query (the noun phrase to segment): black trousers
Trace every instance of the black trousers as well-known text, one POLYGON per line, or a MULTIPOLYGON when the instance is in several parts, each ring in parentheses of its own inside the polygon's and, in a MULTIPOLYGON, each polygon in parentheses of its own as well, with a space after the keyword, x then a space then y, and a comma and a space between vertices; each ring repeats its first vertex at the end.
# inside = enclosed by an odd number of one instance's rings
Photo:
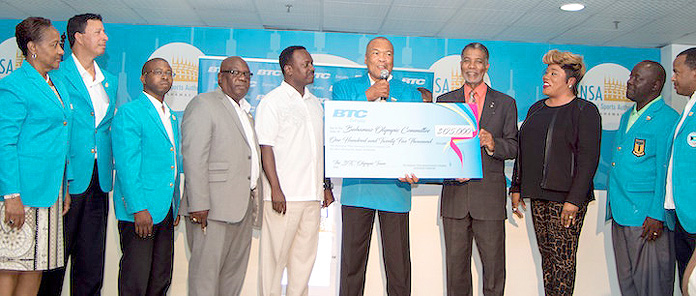
POLYGON ((119 295, 136 296, 161 296, 165 296, 171 284, 173 268, 173 259, 174 229, 171 209, 163 221, 153 226, 153 236, 146 238, 140 238, 135 231, 135 226, 134 222, 119 221, 118 226, 122 253, 118 281, 119 295))
POLYGON ((339 296, 358 296, 364 294, 364 288, 366 268, 375 213, 378 214, 381 236, 383 259, 386 271, 387 291, 388 295, 392 296, 411 295, 411 271, 409 237, 409 214, 381 211, 358 207, 342 206, 342 237, 341 258, 340 289, 339 296))
POLYGON ((677 264, 679 275, 679 279, 680 287, 683 280, 684 273, 687 265, 693 253, 696 248, 696 234, 692 233, 688 233, 682 226, 679 220, 675 214, 676 220, 676 224, 674 234, 674 240, 675 252, 677 264))
POLYGON ((505 279, 505 229, 504 220, 477 220, 468 215, 462 219, 442 217, 445 247, 446 261, 447 295, 451 296, 460 295, 468 296, 478 294, 473 292, 472 285, 472 272, 471 265, 473 240, 475 239, 477 247, 482 263, 483 295, 490 296, 500 296, 504 295, 505 279))
MULTIPOLYGON (((97 166, 95 161, 92 177, 89 185, 85 192, 71 195, 71 208, 64 217, 65 256, 66 264, 69 259, 71 263, 70 286, 71 295, 75 296, 84 295, 100 295, 103 282, 105 255, 106 231, 109 205, 108 194, 102 191, 100 187, 97 166)), ((46 296, 53 295, 61 295, 66 269, 61 268, 44 272, 38 295, 46 296)))

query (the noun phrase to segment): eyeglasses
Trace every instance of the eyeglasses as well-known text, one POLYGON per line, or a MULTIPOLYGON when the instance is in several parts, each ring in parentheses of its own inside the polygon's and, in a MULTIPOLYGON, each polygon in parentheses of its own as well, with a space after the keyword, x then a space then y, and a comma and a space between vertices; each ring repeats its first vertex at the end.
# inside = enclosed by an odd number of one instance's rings
POLYGON ((160 69, 155 69, 157 70, 146 71, 145 74, 152 73, 159 76, 165 75, 172 78, 176 76, 176 74, 171 71, 163 71, 160 69))
POLYGON ((254 74, 248 71, 229 70, 220 70, 220 73, 230 73, 231 75, 239 77, 240 76, 244 76, 247 78, 251 78, 253 75, 254 74))

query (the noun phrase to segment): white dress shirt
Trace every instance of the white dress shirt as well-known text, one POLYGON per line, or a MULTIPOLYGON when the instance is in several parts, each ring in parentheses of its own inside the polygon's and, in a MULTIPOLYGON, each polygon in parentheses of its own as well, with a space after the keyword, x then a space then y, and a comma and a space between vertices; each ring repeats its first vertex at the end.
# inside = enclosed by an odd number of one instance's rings
MULTIPOLYGON (((93 78, 81 64, 74 54, 71 54, 73 60, 87 90, 91 100, 94 113, 94 120, 95 128, 98 127, 105 116, 109 105, 109 99, 102 84, 103 80, 105 79, 103 74, 96 62, 93 61, 94 65, 95 76, 93 78)), ((97 157, 97 153, 94 153, 95 160, 97 157)))
MULTIPOLYGON (((276 170, 282 190, 287 201, 318 201, 323 199, 323 181, 324 177, 323 164, 323 109, 319 100, 305 87, 303 96, 292 86, 284 81, 280 85, 265 96, 256 108, 256 131, 260 145, 272 146, 275 159, 276 170)), ((271 201, 270 185, 264 179, 264 200, 271 201)))
MULTIPOLYGON (((167 104, 156 99, 147 93, 143 92, 150 101, 157 111, 161 121, 164 127, 171 144, 175 147, 176 146, 175 139, 173 133, 173 129, 171 121, 171 111, 167 104)), ((178 171, 178 164, 175 156, 175 165, 174 174, 176 175, 178 171)))
POLYGON ((99 66, 94 62, 94 67, 95 75, 93 78, 80 63, 73 53, 72 57, 87 89, 91 100, 94 111, 95 123, 95 128, 99 125, 105 116, 109 105, 109 100, 102 83, 105 78, 99 66))
POLYGON ((254 136, 253 129, 250 122, 251 118, 250 112, 251 106, 243 97, 237 104, 233 99, 226 95, 226 96, 234 107, 243 128, 247 142, 249 145, 251 153, 251 169, 250 176, 252 177, 250 185, 250 189, 256 189, 258 182, 258 178, 260 175, 260 166, 258 153, 256 148, 257 146, 256 140, 254 136))
MULTIPOLYGON (((675 209, 675 206, 673 194, 672 178, 673 164, 673 145, 672 145, 667 173, 666 184, 664 207, 666 209, 675 209)), ((686 105, 681 115, 681 118, 674 131, 673 141, 676 140, 677 133, 683 124, 690 111, 696 103, 696 93, 694 93, 689 100, 686 105)))

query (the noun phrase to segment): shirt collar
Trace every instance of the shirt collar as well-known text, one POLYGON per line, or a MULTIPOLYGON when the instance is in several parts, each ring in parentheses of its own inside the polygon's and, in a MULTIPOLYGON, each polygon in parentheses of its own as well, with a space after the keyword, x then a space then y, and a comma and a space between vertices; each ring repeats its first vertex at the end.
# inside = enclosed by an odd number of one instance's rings
POLYGON ((304 91, 304 95, 301 95, 295 88, 285 81, 283 80, 281 84, 281 86, 292 98, 292 96, 296 96, 304 100, 309 99, 311 94, 308 89, 305 85, 304 91))
POLYGON ((638 112, 637 108, 637 105, 632 108, 631 115, 639 117, 648 109, 655 103, 660 100, 662 100, 662 98, 663 97, 659 96, 647 104, 640 110, 638 112))
POLYGON ((244 112, 249 113, 250 113, 251 107, 250 103, 244 98, 240 99, 238 104, 236 101, 226 94, 223 93, 228 100, 230 100, 235 108, 241 108, 244 112))
POLYGON ((92 77, 87 71, 81 64, 73 52, 71 55, 73 59, 77 69, 83 80, 91 83, 87 86, 91 86, 95 84, 100 83, 104 80, 104 78, 103 74, 98 65, 94 60, 93 62, 95 71, 95 75, 94 80, 92 77))
MULTIPOLYGON (((488 86, 487 85, 485 82, 482 82, 474 88, 473 89, 476 93, 476 94, 480 96, 485 94, 486 91, 488 86)), ((464 83, 464 91, 466 96, 467 94, 467 98, 469 97, 469 93, 473 90, 472 89, 468 84, 464 83)))
POLYGON ((145 95, 153 105, 158 112, 158 113, 162 112, 162 106, 164 106, 164 114, 166 115, 170 114, 170 110, 168 106, 165 102, 161 102, 149 94, 145 92, 142 93, 145 94, 145 95))

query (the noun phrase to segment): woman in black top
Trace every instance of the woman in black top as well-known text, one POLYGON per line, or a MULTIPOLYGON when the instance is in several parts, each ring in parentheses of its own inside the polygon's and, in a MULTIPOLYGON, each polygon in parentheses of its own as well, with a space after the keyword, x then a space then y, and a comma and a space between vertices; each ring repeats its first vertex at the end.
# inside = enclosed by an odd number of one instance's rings
POLYGON ((576 254, 580 232, 589 201, 593 199, 593 178, 598 164, 600 151, 601 119, 597 107, 590 102, 577 97, 577 85, 585 73, 585 67, 581 56, 567 52, 552 50, 543 57, 543 62, 548 65, 543 78, 543 93, 549 97, 539 101, 530 107, 526 118, 519 131, 519 153, 515 165, 511 189, 513 213, 519 217, 523 216, 518 206, 525 210, 526 205, 521 198, 531 198, 533 224, 541 256, 545 291, 546 295, 572 295, 575 278, 576 254))

